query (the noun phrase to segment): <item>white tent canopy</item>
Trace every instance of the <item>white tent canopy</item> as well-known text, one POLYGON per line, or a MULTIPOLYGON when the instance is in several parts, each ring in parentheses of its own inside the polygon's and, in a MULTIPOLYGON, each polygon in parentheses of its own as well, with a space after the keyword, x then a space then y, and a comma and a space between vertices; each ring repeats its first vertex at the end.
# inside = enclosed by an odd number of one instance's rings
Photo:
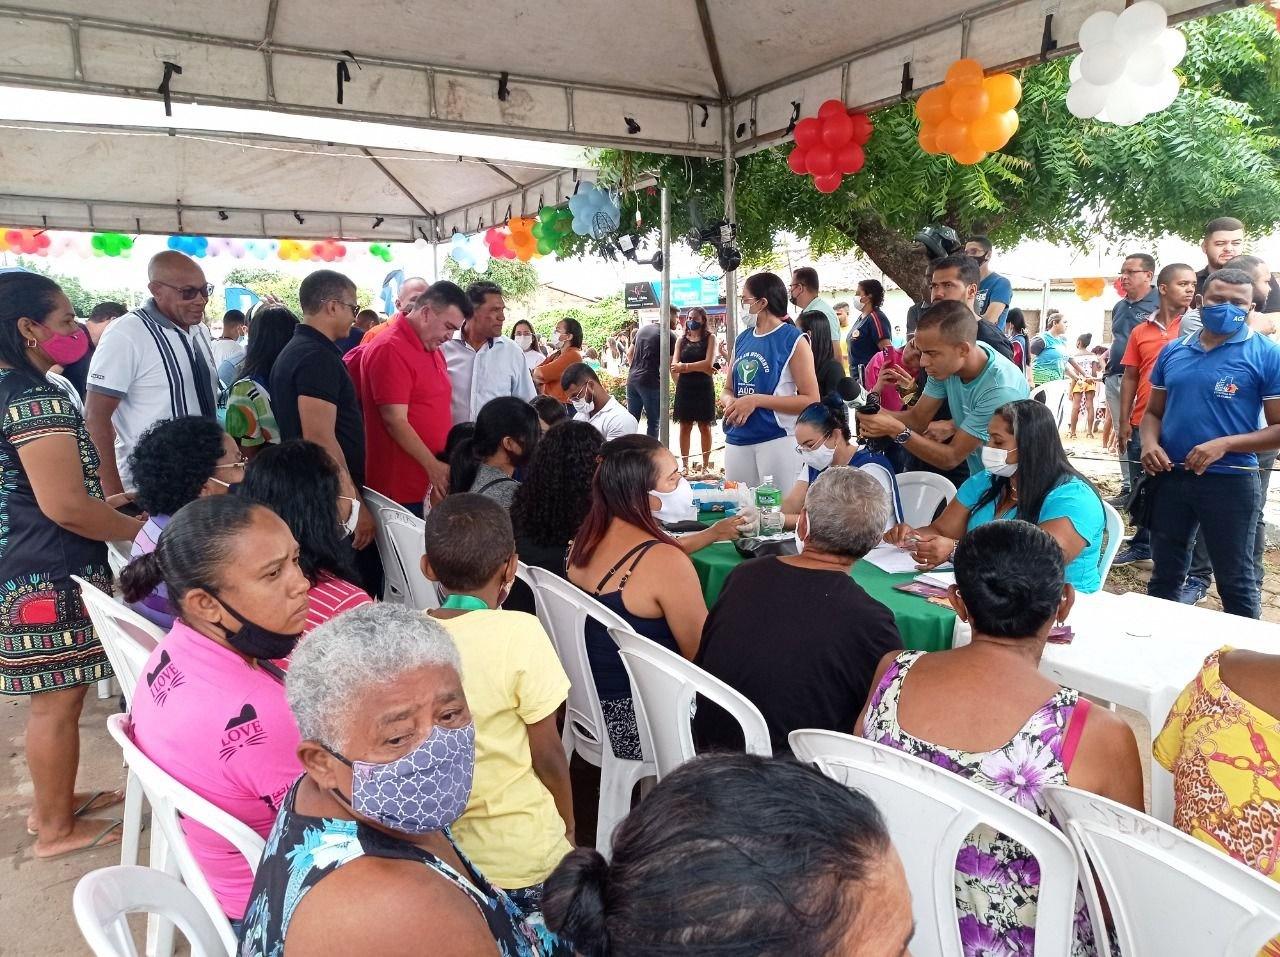
MULTIPOLYGON (((849 106, 870 107, 896 100, 906 87, 916 91, 940 82, 948 64, 965 54, 992 68, 1023 63, 1047 53, 1046 34, 1060 52, 1072 50, 1081 21, 1098 9, 1122 10, 1125 0, 904 0, 834 4, 820 0, 498 0, 447 3, 438 0, 94 0, 22 0, 0 4, 0 83, 159 99, 167 62, 182 69, 168 76, 171 99, 581 144, 714 156, 751 149, 784 139, 795 101, 808 116, 828 97, 841 97, 849 106)), ((1161 0, 1174 19, 1234 7, 1229 0, 1161 0)))

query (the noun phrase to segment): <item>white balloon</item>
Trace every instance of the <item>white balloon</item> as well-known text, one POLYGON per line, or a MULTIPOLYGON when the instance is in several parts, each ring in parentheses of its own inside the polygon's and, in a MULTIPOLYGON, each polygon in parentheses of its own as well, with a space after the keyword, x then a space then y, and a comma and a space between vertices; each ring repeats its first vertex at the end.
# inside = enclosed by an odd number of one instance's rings
POLYGON ((1167 28, 1167 16, 1163 8, 1153 0, 1140 0, 1120 13, 1115 27, 1114 36, 1124 38, 1127 42, 1138 45, 1154 40, 1167 28))
POLYGON ((1171 69, 1179 64, 1185 56, 1187 49, 1186 39, 1181 32, 1170 27, 1164 31, 1156 41, 1163 53, 1166 66, 1171 69))
POLYGON ((1128 51, 1117 43, 1109 41, 1092 47, 1082 55, 1080 69, 1082 79, 1099 86, 1106 86, 1118 80, 1124 72, 1127 63, 1128 51))
POLYGON ((1107 90, 1106 101, 1106 109, 1111 122, 1119 126, 1130 126, 1142 120, 1148 114, 1147 101, 1149 91, 1135 86, 1127 81, 1121 80, 1115 83, 1107 90))
POLYGON ((1108 88, 1092 84, 1087 81, 1081 80, 1071 84, 1066 97, 1066 104, 1072 115, 1082 119, 1086 119, 1096 117, 1106 104, 1108 88))
POLYGON ((1160 112, 1169 107, 1175 100, 1180 90, 1180 83, 1178 77, 1172 72, 1167 72, 1159 83, 1150 89, 1147 105, 1149 113, 1160 112))
POLYGON ((1156 43, 1148 43, 1131 54, 1124 73, 1125 78, 1142 87, 1156 86, 1168 73, 1163 49, 1156 43))
POLYGON ((1081 56, 1078 55, 1072 59, 1069 69, 1069 80, 1074 83, 1082 79, 1080 70, 1081 56))
POLYGON ((1082 49, 1090 49, 1094 44, 1109 42, 1114 34, 1114 28, 1118 18, 1115 13, 1108 11, 1098 11, 1087 18, 1081 26, 1078 36, 1078 42, 1082 49))

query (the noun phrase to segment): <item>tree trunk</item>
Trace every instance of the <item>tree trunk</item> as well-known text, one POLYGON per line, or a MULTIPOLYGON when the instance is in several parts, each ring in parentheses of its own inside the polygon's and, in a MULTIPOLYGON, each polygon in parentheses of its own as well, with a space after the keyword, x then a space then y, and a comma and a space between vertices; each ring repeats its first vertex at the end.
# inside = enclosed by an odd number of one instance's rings
POLYGON ((872 261, 916 302, 928 301, 928 285, 926 279, 927 258, 921 245, 910 238, 886 226, 874 212, 864 212, 845 227, 845 231, 872 261))

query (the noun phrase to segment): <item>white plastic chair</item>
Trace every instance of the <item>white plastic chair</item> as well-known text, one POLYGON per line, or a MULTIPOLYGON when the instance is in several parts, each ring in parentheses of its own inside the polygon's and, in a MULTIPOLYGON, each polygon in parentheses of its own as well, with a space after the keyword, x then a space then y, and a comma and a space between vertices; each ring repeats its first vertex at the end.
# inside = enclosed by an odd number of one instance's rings
POLYGON ((534 581, 538 604, 546 616, 544 622, 571 683, 568 699, 563 739, 567 758, 576 752, 601 770, 601 779, 596 841, 597 850, 607 858, 615 826, 629 813, 632 792, 638 781, 656 776, 656 767, 651 760, 635 761, 618 758, 613 752, 586 650, 584 627, 589 616, 608 628, 631 629, 624 619, 569 582, 542 568, 531 567, 529 571, 534 581))
POLYGON ((797 759, 815 764, 825 774, 868 795, 885 818, 893 845, 902 859, 911 893, 917 925, 911 951, 918 954, 960 957, 964 954, 956 914, 954 880, 957 857, 967 835, 979 824, 987 824, 1028 848, 1039 864, 1041 875, 1033 952, 1039 957, 1067 957, 1071 952, 1078 870, 1075 856, 1066 838, 1042 819, 1007 800, 933 764, 871 741, 825 730, 795 730, 788 738, 797 759))
MULTIPOLYGON (((1254 957, 1280 930, 1280 886, 1221 852, 1160 821, 1105 798, 1069 787, 1049 786, 1045 796, 1086 870, 1094 873, 1108 901, 1121 953, 1127 957, 1254 957)), ((1101 927, 1101 910, 1093 881, 1085 879, 1085 893, 1094 927, 1101 927)), ((1103 935, 1098 952, 1105 957, 1112 953, 1103 935)))
MULTIPOLYGON (((132 707, 134 692, 153 649, 163 637, 163 632, 155 625, 92 584, 76 576, 72 576, 80 590, 83 603, 110 662, 128 707, 132 707)), ((142 825, 143 791, 134 774, 129 770, 126 781, 121 842, 121 865, 132 865, 138 862, 142 825)))
POLYGON ((439 607, 440 602, 434 586, 421 572, 420 560, 424 552, 424 522, 397 503, 365 486, 363 493, 365 505, 371 512, 375 525, 375 539, 384 570, 384 601, 406 605, 421 611, 439 607))
POLYGON ((125 541, 107 541, 108 564, 117 579, 122 569, 129 564, 131 560, 130 555, 132 543, 125 541))
POLYGON ((1067 422, 1070 414, 1071 384, 1070 380, 1060 379, 1037 385, 1031 387, 1030 397, 1035 400, 1045 405, 1054 416, 1056 424, 1059 431, 1067 422))
POLYGON ((160 827, 165 841, 165 858, 161 870, 180 877, 202 906, 224 943, 227 954, 235 954, 236 940, 229 923, 190 848, 180 822, 184 816, 212 830, 231 844, 245 859, 252 873, 256 873, 265 845, 264 841, 254 830, 181 784, 148 758, 133 742, 129 717, 119 714, 108 717, 108 731, 119 746, 132 773, 136 775, 152 808, 153 828, 160 827))
POLYGON ((193 893, 176 878, 155 869, 135 866, 115 866, 90 871, 78 882, 73 895, 73 911, 82 936, 95 957, 138 957, 126 916, 135 913, 155 914, 173 923, 189 941, 191 957, 223 957, 227 952, 217 929, 193 893))
POLYGON ((903 514, 903 521, 914 528, 927 526, 933 521, 940 505, 951 502, 956 493, 956 487, 943 476, 931 472, 911 471, 896 476, 903 514))
POLYGON ((1115 558, 1119 551, 1124 533, 1124 522, 1117 510, 1104 500, 1102 500, 1105 522, 1105 536, 1103 545, 1100 555, 1100 579, 1104 586, 1115 558))
POLYGON ((696 755, 692 733, 692 719, 696 695, 700 695, 722 708, 738 722, 744 735, 746 753, 773 756, 767 723, 756 706, 738 691, 681 656, 637 634, 629 628, 610 628, 609 633, 617 645, 630 679, 642 751, 654 759, 658 780, 696 755))

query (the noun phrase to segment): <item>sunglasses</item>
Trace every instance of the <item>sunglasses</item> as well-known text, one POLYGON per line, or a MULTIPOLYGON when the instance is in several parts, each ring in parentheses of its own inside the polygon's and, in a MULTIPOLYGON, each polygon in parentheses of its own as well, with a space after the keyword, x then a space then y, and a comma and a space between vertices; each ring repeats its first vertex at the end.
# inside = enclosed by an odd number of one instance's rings
POLYGON ((203 296, 207 301, 216 287, 212 284, 206 284, 202 286, 177 286, 157 280, 156 283, 174 290, 178 292, 182 300, 187 301, 191 301, 203 296))
POLYGON ((358 304, 351 303, 337 298, 323 300, 326 302, 336 302, 348 308, 351 312, 353 319, 359 314, 359 308, 358 304))

